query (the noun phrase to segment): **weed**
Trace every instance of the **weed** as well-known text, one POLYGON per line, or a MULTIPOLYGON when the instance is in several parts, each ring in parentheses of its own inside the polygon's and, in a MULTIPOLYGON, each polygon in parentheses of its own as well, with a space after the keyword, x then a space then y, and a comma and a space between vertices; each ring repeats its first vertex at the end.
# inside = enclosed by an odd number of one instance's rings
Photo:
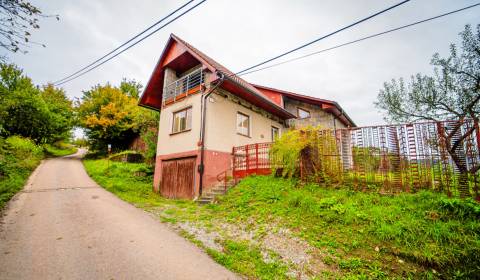
MULTIPOLYGON (((85 165, 90 175, 103 186, 125 200, 151 211, 157 210, 163 221, 171 223, 184 222, 196 223, 213 231, 219 231, 218 223, 241 225, 247 230, 251 229, 255 238, 261 239, 269 228, 286 228, 324 254, 312 254, 333 270, 324 272, 312 276, 319 278, 372 279, 393 278, 402 279, 473 278, 480 273, 478 257, 480 253, 480 225, 478 207, 475 201, 450 199, 442 194, 424 191, 413 194, 401 194, 394 196, 385 196, 375 193, 356 192, 340 189, 323 188, 314 184, 299 185, 296 180, 262 176, 247 177, 214 205, 200 206, 190 201, 165 199, 151 191, 152 177, 134 177, 133 172, 144 165, 112 162, 107 176, 107 162, 103 160, 92 161, 86 160, 85 165)), ((221 264, 250 278, 273 279, 286 278, 287 266, 273 256, 273 262, 265 262, 259 248, 243 240, 233 238, 222 241, 223 251, 208 251, 211 256, 221 264)))

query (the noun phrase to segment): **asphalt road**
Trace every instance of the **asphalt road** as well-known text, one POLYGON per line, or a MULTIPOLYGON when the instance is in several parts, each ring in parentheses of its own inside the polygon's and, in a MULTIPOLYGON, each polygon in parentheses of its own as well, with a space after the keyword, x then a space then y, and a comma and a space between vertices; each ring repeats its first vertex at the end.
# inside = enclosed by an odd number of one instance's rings
POLYGON ((237 276, 216 263, 203 252, 143 211, 134 207, 101 188, 87 175, 79 158, 75 156, 45 160, 33 173, 23 191, 12 200, 1 218, 0 231, 0 279, 236 279, 237 276))

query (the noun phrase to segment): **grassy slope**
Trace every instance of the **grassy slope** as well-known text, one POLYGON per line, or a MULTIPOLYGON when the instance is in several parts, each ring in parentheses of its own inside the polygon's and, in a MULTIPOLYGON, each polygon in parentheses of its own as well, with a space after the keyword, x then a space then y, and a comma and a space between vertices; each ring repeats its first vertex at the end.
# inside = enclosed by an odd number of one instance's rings
POLYGON ((22 189, 31 173, 39 164, 45 155, 56 157, 63 156, 75 153, 77 149, 71 146, 63 144, 58 144, 60 148, 53 145, 46 144, 42 146, 38 146, 29 140, 17 137, 13 137, 6 141, 10 142, 10 146, 5 144, 5 139, 0 139, 0 211, 4 207, 7 202, 19 191, 22 189))
POLYGON ((48 156, 57 157, 65 156, 73 154, 77 152, 77 148, 69 145, 63 145, 60 147, 55 146, 55 145, 46 144, 42 146, 44 147, 45 152, 48 156))
POLYGON ((28 167, 19 166, 14 172, 9 173, 6 177, 0 178, 0 210, 2 210, 5 205, 16 193, 22 189, 31 173, 40 162, 41 158, 28 159, 28 167))
MULTIPOLYGON (((100 184, 123 199, 156 214, 165 222, 180 225, 190 224, 209 232, 221 233, 215 240, 223 249, 217 250, 206 247, 207 252, 221 264, 250 278, 273 279, 290 278, 296 276, 286 271, 299 271, 298 267, 272 252, 265 256, 265 250, 262 246, 267 237, 286 228, 294 237, 306 241, 310 258, 310 265, 301 268, 303 275, 321 278, 377 279, 388 278, 468 278, 479 274, 479 262, 476 257, 480 252, 480 207, 473 202, 463 202, 427 192, 401 195, 394 197, 321 188, 315 185, 299 186, 293 181, 269 177, 253 177, 245 179, 217 204, 201 207, 192 202, 167 200, 151 192, 151 177, 133 177, 133 171, 143 168, 142 164, 112 163, 109 172, 110 176, 106 175, 106 160, 84 161, 89 174, 100 184), (251 238, 240 237, 224 228, 234 227, 251 234, 251 238)), ((196 239, 195 235, 184 233, 187 238, 196 239)), ((202 242, 194 241, 202 246, 202 242)))
POLYGON ((32 171, 37 167, 43 157, 43 153, 42 148, 36 145, 30 140, 19 137, 11 137, 7 139, 0 138, 0 211, 4 206, 19 190, 21 190, 32 171))

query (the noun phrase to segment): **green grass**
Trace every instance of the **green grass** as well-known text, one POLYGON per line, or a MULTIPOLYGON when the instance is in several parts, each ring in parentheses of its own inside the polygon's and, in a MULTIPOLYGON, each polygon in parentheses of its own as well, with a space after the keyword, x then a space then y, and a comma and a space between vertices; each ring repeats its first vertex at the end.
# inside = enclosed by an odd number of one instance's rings
POLYGON ((63 143, 54 144, 44 144, 43 147, 47 156, 56 157, 60 157, 69 155, 73 154, 77 152, 77 148, 71 145, 63 143))
POLYGON ((413 194, 402 194, 394 196, 385 196, 375 193, 366 193, 324 188, 314 184, 302 185, 296 181, 262 176, 246 178, 226 195, 220 199, 218 204, 199 206, 190 201, 167 200, 151 192, 152 177, 133 177, 134 172, 146 168, 144 164, 138 164, 111 162, 108 170, 106 160, 86 160, 85 165, 89 174, 100 184, 123 199, 158 215, 162 221, 174 224, 187 222, 211 231, 219 231, 223 238, 219 242, 224 250, 205 249, 215 260, 230 269, 253 279, 276 279, 289 278, 287 272, 293 265, 274 257, 274 262, 264 260, 259 245, 263 235, 281 228, 287 228, 295 236, 307 242, 314 250, 310 253, 313 262, 322 263, 321 272, 311 269, 306 272, 310 277, 339 279, 405 279, 470 279, 480 275, 480 262, 477 257, 480 253, 480 206, 472 200, 449 199, 440 194, 425 191, 413 194), (218 225, 235 225, 253 231, 254 243, 228 234, 218 225))
POLYGON ((4 207, 7 202, 19 191, 21 190, 32 171, 37 167, 44 155, 41 147, 36 145, 30 139, 14 136, 5 139, 0 137, 0 211, 4 207))
POLYGON ((222 242, 223 248, 223 252, 220 252, 213 250, 206 251, 220 264, 228 268, 249 278, 276 279, 287 279, 286 273, 288 270, 287 266, 278 261, 274 256, 270 256, 274 259, 268 263, 263 260, 263 257, 260 249, 252 245, 245 241, 239 241, 226 240, 222 242))

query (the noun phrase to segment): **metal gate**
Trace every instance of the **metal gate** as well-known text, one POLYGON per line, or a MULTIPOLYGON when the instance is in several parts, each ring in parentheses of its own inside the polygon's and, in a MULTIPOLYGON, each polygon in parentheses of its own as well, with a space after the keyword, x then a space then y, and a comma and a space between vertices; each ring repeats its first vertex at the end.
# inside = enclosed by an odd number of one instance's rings
POLYGON ((271 170, 269 154, 271 143, 258 143, 242 146, 234 147, 232 152, 233 154, 233 177, 237 179, 245 177, 249 175, 255 174, 260 175, 266 175, 271 173, 271 170))
MULTIPOLYGON (((480 131, 478 122, 473 120, 457 121, 423 122, 407 124, 370 126, 331 130, 322 130, 318 132, 317 143, 313 144, 318 150, 314 151, 314 158, 308 159, 322 162, 322 173, 326 174, 329 183, 340 183, 346 186, 351 186, 356 190, 376 189, 380 192, 388 193, 417 191, 423 189, 429 189, 444 192, 451 196, 459 196, 464 197, 473 196, 480 200, 480 131)), ((234 160, 233 165, 234 177, 238 179, 252 174, 269 174, 271 169, 270 156, 269 152, 271 143, 262 143, 237 147, 233 149, 234 160)), ((301 159, 299 163, 300 175, 304 180, 308 172, 302 172, 302 168, 307 166, 301 159)))

